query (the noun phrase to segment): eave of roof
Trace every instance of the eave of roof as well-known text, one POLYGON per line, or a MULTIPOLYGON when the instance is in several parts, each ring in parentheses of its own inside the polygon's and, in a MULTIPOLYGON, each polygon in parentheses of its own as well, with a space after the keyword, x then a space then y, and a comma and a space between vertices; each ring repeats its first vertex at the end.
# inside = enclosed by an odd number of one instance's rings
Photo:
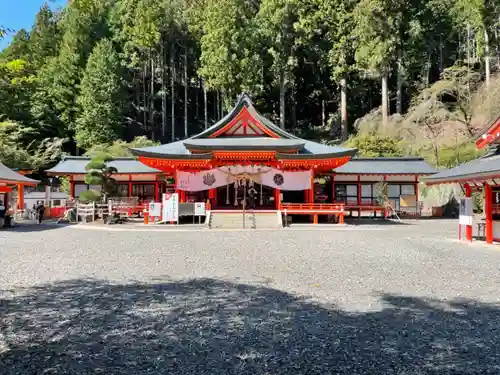
POLYGON ((435 184, 447 183, 464 182, 468 180, 477 180, 482 181, 494 178, 500 178, 500 146, 497 151, 453 168, 442 171, 425 179, 426 184, 430 185, 435 184))
POLYGON ((366 175, 431 175, 438 172, 435 168, 431 167, 423 158, 417 157, 354 157, 346 164, 334 170, 335 174, 366 175))
MULTIPOLYGON (((86 174, 85 166, 91 161, 91 157, 86 157, 66 156, 56 165, 52 168, 46 171, 47 174, 56 176, 59 175, 86 174)), ((117 174, 157 174, 161 172, 154 168, 149 167, 140 162, 133 157, 117 157, 109 164, 113 166, 118 170, 117 174)))
POLYGON ((29 178, 9 168, 0 162, 0 182, 8 184, 20 184, 33 185, 37 185, 40 181, 29 178))

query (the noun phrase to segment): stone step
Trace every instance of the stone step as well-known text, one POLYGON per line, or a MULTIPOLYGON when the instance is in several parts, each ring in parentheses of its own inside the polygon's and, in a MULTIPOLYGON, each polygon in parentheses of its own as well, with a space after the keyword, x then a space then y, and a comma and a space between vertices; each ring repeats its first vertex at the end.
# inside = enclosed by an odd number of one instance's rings
MULTIPOLYGON (((277 229, 282 227, 281 216, 276 213, 262 213, 254 212, 254 213, 245 213, 245 228, 277 229)), ((228 213, 216 212, 211 214, 210 223, 210 228, 231 228, 229 229, 243 228, 243 214, 237 213, 228 213)))

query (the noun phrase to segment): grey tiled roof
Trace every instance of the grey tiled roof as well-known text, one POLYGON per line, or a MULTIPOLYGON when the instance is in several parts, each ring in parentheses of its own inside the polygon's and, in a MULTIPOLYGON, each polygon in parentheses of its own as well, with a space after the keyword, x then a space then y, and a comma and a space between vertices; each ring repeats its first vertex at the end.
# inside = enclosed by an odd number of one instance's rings
POLYGON ((335 169, 334 172, 341 174, 379 174, 422 175, 431 175, 437 172, 437 170, 428 164, 423 158, 409 157, 377 157, 373 158, 361 157, 353 158, 347 163, 340 167, 335 169))
POLYGON ((486 178, 495 175, 500 175, 500 146, 497 149, 482 157, 466 163, 464 163, 456 167, 442 171, 424 180, 430 184, 444 182, 451 182, 461 180, 465 180, 468 178, 486 178))
MULTIPOLYGON (((227 149, 250 148, 261 147, 264 145, 269 148, 278 151, 289 145, 302 145, 298 150, 298 154, 293 154, 294 159, 309 159, 313 157, 321 158, 351 156, 356 155, 357 149, 330 146, 302 139, 291 134, 285 131, 257 112, 251 101, 247 95, 242 94, 239 98, 235 106, 225 117, 208 129, 183 141, 179 141, 158 146, 143 148, 135 148, 130 150, 135 154, 139 156, 177 159, 204 159, 211 158, 211 154, 191 154, 186 147, 206 144, 205 148, 209 151, 210 146, 214 147, 219 146, 227 149), (245 106, 250 114, 258 121, 268 129, 281 138, 247 137, 224 137, 208 138, 229 123, 245 106)), ((278 157, 284 159, 292 157, 292 156, 278 152, 278 157)))
POLYGON ((302 149, 305 143, 305 140, 295 139, 274 138, 266 137, 223 137, 219 138, 200 138, 188 139, 184 141, 184 145, 188 148, 204 148, 211 149, 219 147, 223 147, 227 149, 259 149, 270 148, 274 149, 278 148, 289 149, 302 149))
MULTIPOLYGON (((85 166, 91 161, 91 157, 86 157, 66 156, 55 166, 45 172, 49 173, 53 175, 78 174, 86 174, 85 166)), ((117 169, 118 173, 129 174, 137 174, 160 173, 160 171, 156 169, 147 166, 132 157, 119 157, 108 163, 108 166, 111 166, 117 169)))
POLYGON ((0 162, 0 181, 6 181, 14 183, 39 184, 39 181, 26 177, 23 175, 19 173, 12 170, 0 162))

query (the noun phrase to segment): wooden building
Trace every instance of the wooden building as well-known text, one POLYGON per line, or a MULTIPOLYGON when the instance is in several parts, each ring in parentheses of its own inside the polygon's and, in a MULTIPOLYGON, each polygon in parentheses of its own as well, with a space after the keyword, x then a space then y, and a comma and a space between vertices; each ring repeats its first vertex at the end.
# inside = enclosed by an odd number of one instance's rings
MULTIPOLYGON (((478 149, 487 148, 486 154, 480 158, 460 165, 454 168, 446 170, 426 178, 426 184, 431 185, 453 183, 457 183, 462 186, 466 197, 470 197, 474 191, 483 192, 484 196, 484 223, 478 223, 478 230, 484 226, 485 238, 487 243, 500 242, 500 118, 499 118, 481 132, 476 141, 476 146, 478 149)), ((466 239, 472 242, 473 232, 472 225, 467 225, 465 229, 466 239)))
MULTIPOLYGON (((387 182, 388 197, 399 204, 401 197, 406 197, 409 210, 418 212, 418 183, 420 176, 433 174, 437 171, 420 158, 356 158, 356 149, 326 145, 302 139, 283 130, 258 113, 247 95, 241 95, 233 109, 220 121, 201 133, 184 140, 153 147, 131 149, 137 158, 117 158, 109 164, 117 168, 118 196, 135 196, 144 201, 159 201, 163 192, 178 191, 181 202, 210 200, 212 210, 238 210, 242 208, 243 197, 251 188, 256 194, 255 208, 262 210, 280 210, 292 206, 305 213, 316 212, 327 214, 341 206, 347 210, 355 212, 380 210, 374 185, 387 182)), ((47 171, 50 175, 70 177, 71 196, 78 196, 84 189, 92 188, 84 184, 85 167, 91 159, 80 157, 66 157, 58 165, 47 171)))

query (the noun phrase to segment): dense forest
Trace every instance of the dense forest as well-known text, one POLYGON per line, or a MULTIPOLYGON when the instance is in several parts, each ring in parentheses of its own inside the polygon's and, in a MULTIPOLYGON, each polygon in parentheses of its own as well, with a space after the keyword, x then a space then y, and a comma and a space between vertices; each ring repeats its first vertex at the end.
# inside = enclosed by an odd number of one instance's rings
MULTIPOLYGON (((45 4, 39 11, 30 30, 17 30, 9 46, 0 52, 0 160, 14 167, 42 168, 56 161, 62 153, 81 154, 108 148, 126 154, 126 146, 169 142, 193 135, 223 117, 241 92, 249 93, 260 111, 286 130, 307 138, 356 146, 365 155, 423 155, 437 165, 447 166, 477 156, 470 142, 476 131, 500 114, 500 104, 494 101, 500 91, 500 80, 495 76, 500 64, 500 1, 472 0, 83 0, 70 0, 64 8, 55 10, 45 4)), ((0 36, 13 31, 2 26, 0 36)))

